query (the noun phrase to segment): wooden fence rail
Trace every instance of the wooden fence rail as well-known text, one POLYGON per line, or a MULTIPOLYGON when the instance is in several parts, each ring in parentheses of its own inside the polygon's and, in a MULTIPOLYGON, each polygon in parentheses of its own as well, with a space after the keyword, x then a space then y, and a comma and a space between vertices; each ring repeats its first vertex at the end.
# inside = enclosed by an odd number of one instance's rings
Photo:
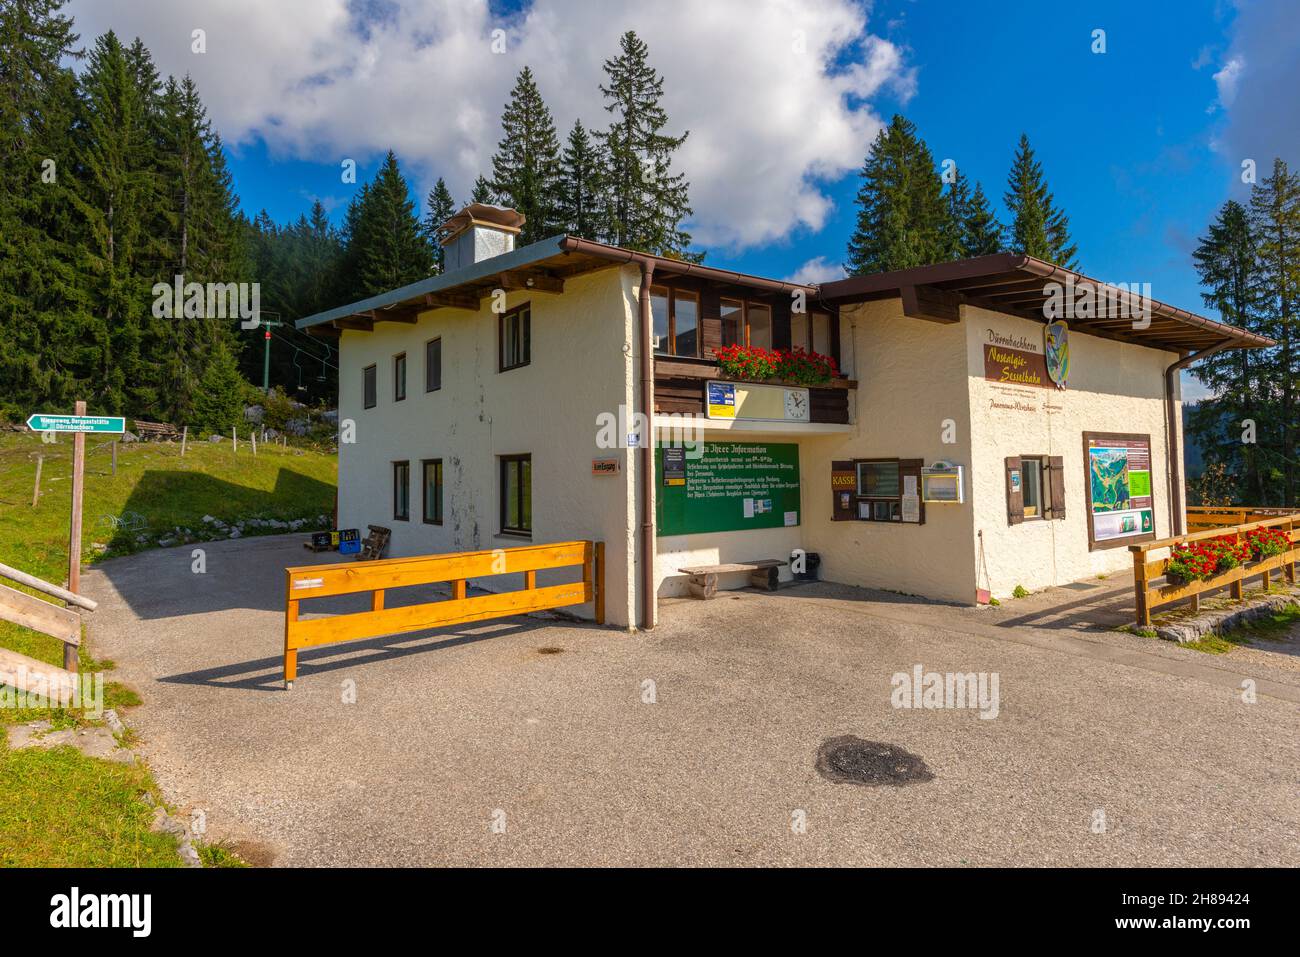
POLYGON ((1154 608, 1189 598, 1193 610, 1199 610, 1200 595, 1229 586, 1232 599, 1241 600, 1244 596, 1244 584, 1249 579, 1258 575, 1267 589, 1275 570, 1281 569, 1289 584, 1296 581, 1296 564, 1300 559, 1300 512, 1276 509, 1196 509, 1188 508, 1188 528, 1202 528, 1186 535, 1128 546, 1134 561, 1135 616, 1138 626, 1149 626, 1154 608), (1278 555, 1247 563, 1214 575, 1205 581, 1195 580, 1182 584, 1153 585, 1154 581, 1165 575, 1170 556, 1150 559, 1150 552, 1220 537, 1230 537, 1240 544, 1251 530, 1274 527, 1287 535, 1290 547, 1278 555), (1228 525, 1218 523, 1223 517, 1244 518, 1248 520, 1228 525))
MULTIPOLYGON (((63 641, 64 663, 60 668, 7 649, 0 648, 0 683, 22 690, 30 691, 39 689, 44 693, 75 693, 78 651, 81 641, 81 615, 75 610, 51 603, 0 583, 0 619, 63 641)), ((97 607, 97 602, 6 565, 0 563, 0 576, 81 608, 92 611, 97 607)))
POLYGON ((473 552, 287 568, 284 667, 285 688, 292 688, 297 674, 297 654, 301 648, 423 630, 593 602, 595 622, 604 624, 604 542, 578 541, 473 552), (370 592, 371 610, 311 618, 300 618, 301 600, 370 592), (426 603, 385 608, 386 590, 445 582, 451 584, 451 598, 426 603), (467 597, 467 580, 503 574, 523 574, 523 590, 467 597), (537 571, 575 567, 581 570, 581 581, 538 587, 537 571))

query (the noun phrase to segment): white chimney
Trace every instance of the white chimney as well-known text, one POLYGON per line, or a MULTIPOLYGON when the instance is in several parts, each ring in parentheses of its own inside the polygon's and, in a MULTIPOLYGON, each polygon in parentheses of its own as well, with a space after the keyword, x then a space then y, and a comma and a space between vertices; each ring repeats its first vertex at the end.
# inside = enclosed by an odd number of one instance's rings
POLYGON ((517 236, 526 219, 518 210, 481 203, 471 203, 446 222, 440 230, 445 257, 444 271, 449 273, 514 250, 517 236))

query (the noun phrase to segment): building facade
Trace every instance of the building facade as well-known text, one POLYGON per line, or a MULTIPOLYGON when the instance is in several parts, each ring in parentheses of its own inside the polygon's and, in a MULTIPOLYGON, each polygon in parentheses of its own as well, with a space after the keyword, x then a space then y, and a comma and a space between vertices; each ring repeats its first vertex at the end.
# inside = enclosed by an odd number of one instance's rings
MULTIPOLYGON (((778 558, 787 581, 815 553, 823 579, 966 604, 1130 568, 1129 544, 1182 531, 1181 414, 1176 371, 1207 351, 1267 345, 1269 340, 1150 300, 1112 295, 1112 309, 1083 308, 1062 323, 1045 306, 1058 287, 1113 289, 1023 256, 1001 255, 813 286, 745 276, 561 236, 516 250, 517 213, 476 204, 457 216, 448 242, 459 268, 394 292, 303 320, 299 327, 339 339, 341 428, 338 517, 340 527, 390 526, 392 556, 506 548, 512 545, 590 539, 606 542, 606 618, 613 625, 653 625, 657 598, 685 593, 685 569, 778 558), (829 354, 839 374, 817 383, 754 382, 724 375, 716 351, 728 345, 829 354)), ((743 587, 749 576, 738 571, 720 576, 720 587, 743 587)))

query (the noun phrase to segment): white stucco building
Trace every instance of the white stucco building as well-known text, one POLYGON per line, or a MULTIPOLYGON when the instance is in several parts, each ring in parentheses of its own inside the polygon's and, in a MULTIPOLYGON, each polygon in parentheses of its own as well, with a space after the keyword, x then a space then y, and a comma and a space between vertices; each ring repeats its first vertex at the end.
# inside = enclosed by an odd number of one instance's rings
MULTIPOLYGON (((1178 370, 1210 350, 1267 346, 1270 340, 1151 300, 1141 300, 1030 257, 1007 254, 809 286, 737 274, 563 236, 515 249, 519 213, 473 204, 451 222, 447 273, 300 321, 299 328, 339 339, 341 424, 338 525, 391 527, 391 555, 404 556, 584 539, 606 542, 606 618, 612 625, 653 625, 656 597, 685 592, 682 568, 817 553, 823 579, 973 604, 979 588, 1000 596, 1130 567, 1126 544, 1182 531, 1181 422, 1178 370), (714 350, 731 345, 780 350, 801 348, 833 356, 841 374, 813 385, 749 382, 723 374, 714 350), (1065 289, 1067 318, 1048 325, 1065 289)), ((748 585, 745 573, 731 573, 721 587, 748 585)))

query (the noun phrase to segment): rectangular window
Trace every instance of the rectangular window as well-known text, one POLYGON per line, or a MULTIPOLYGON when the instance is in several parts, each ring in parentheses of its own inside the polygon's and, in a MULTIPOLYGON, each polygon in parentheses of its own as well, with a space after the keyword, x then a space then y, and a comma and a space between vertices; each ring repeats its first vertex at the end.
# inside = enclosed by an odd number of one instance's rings
POLYGON ((531 455, 510 455, 500 457, 501 523, 502 534, 531 534, 532 529, 531 512, 531 455))
POLYGON ((791 331, 791 349, 797 349, 802 348, 806 350, 811 349, 809 331, 809 318, 807 313, 796 313, 792 312, 790 317, 791 331))
POLYGON ((902 521, 901 501, 902 495, 899 460, 862 460, 856 463, 857 476, 858 518, 862 520, 893 522, 902 521))
POLYGON ((409 484, 410 474, 409 461, 393 462, 393 516, 395 520, 409 521, 409 484))
POLYGON ((366 409, 374 408, 377 403, 377 368, 374 364, 363 368, 363 404, 366 409))
POLYGON ((443 464, 441 459, 422 460, 423 514, 423 522, 427 524, 443 524, 443 464))
POLYGON ((727 346, 745 344, 744 314, 744 307, 742 301, 736 300, 721 299, 720 308, 722 327, 722 345, 727 346))
POLYGON ((748 344, 750 347, 772 349, 772 318, 770 306, 747 303, 748 334, 749 338, 748 344))
POLYGON ((506 371, 530 364, 531 354, 530 327, 530 304, 524 304, 500 316, 499 329, 500 350, 499 371, 506 371))
POLYGON ((831 337, 831 327, 830 316, 825 313, 813 312, 811 316, 812 328, 811 343, 811 351, 830 357, 832 348, 831 337))
POLYGON ((1026 519, 1043 517, 1044 494, 1043 479, 1043 458, 1022 457, 1022 478, 1023 514, 1026 519))
POLYGON ((668 293, 664 291, 652 290, 650 300, 653 325, 653 334, 655 342, 655 352, 659 354, 672 354, 671 350, 670 301, 668 293))
POLYGON ((696 356, 698 352, 698 298, 690 294, 675 292, 673 296, 673 339, 674 343, 673 354, 681 356, 696 356))
POLYGON ((406 353, 395 355, 393 359, 394 383, 394 402, 403 401, 406 397, 406 353))
POLYGON ((426 392, 438 391, 441 387, 442 360, 441 338, 436 338, 427 342, 425 348, 426 380, 426 392))

